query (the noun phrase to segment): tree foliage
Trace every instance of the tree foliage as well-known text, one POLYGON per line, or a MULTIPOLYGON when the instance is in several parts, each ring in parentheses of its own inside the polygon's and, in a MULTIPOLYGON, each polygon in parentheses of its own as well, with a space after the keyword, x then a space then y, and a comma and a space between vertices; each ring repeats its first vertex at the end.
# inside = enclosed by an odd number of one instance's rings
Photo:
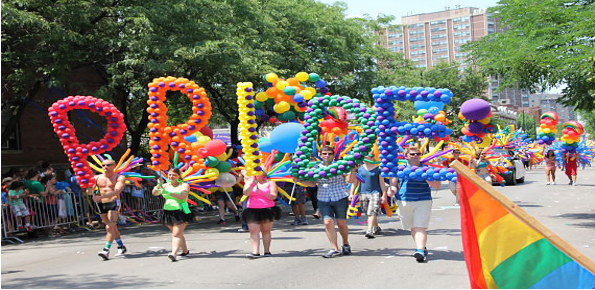
POLYGON ((501 0, 498 5, 489 10, 494 13, 493 18, 498 20, 503 31, 487 35, 480 40, 469 43, 466 47, 475 63, 491 75, 501 75, 503 82, 502 87, 514 87, 517 83, 520 87, 534 91, 548 89, 561 85, 567 85, 560 100, 563 104, 589 110, 595 109, 595 34, 595 2, 591 0, 545 0, 541 1, 525 0, 501 0))

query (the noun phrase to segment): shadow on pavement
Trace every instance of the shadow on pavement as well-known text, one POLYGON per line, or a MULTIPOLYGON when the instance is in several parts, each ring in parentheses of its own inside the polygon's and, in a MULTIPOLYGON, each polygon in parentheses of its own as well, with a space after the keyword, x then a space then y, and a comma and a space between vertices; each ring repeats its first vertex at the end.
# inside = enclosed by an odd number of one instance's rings
MULTIPOLYGON (((82 276, 87 277, 83 280, 79 279, 73 279, 73 276, 65 275, 59 275, 43 276, 20 278, 12 279, 9 282, 5 281, 2 282, 2 288, 12 289, 31 288, 98 288, 102 289, 113 288, 136 288, 139 284, 139 277, 127 276, 111 274, 109 275, 102 275, 95 273, 87 273, 85 274, 77 275, 78 277, 82 276)), ((168 285, 166 283, 158 282, 152 282, 144 278, 142 279, 144 287, 149 288, 163 287, 168 285)))

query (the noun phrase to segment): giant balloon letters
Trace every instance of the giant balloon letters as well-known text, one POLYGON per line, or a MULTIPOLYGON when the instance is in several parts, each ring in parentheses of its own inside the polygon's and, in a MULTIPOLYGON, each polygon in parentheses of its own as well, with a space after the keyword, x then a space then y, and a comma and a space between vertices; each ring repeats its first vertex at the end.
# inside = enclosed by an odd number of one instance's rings
POLYGON ((437 138, 445 138, 453 131, 445 126, 446 117, 442 110, 445 104, 450 103, 453 93, 447 89, 423 88, 409 88, 392 86, 388 87, 380 86, 372 90, 375 106, 378 116, 376 121, 381 164, 382 176, 387 177, 397 177, 405 179, 426 180, 453 180, 457 175, 445 169, 433 169, 427 166, 421 166, 417 168, 409 168, 403 165, 399 166, 396 161, 399 154, 399 147, 397 143, 397 135, 402 135, 406 138, 416 137, 437 138), (396 121, 393 101, 414 101, 416 108, 421 119, 414 123, 396 121))
POLYGON ((167 152, 169 145, 182 157, 185 162, 193 163, 195 168, 204 167, 203 160, 197 154, 193 154, 191 144, 183 138, 189 136, 203 127, 207 125, 212 114, 211 109, 211 104, 204 89, 194 82, 184 78, 169 77, 154 78, 153 82, 149 83, 148 104, 149 122, 148 127, 150 131, 149 135, 150 139, 152 169, 157 170, 168 170, 170 165, 170 158, 167 152), (191 100, 193 113, 186 123, 173 126, 167 126, 167 122, 168 118, 167 113, 168 109, 165 103, 167 91, 181 91, 191 100))
POLYGON ((336 96, 325 96, 313 98, 309 103, 309 107, 305 116, 304 127, 298 143, 298 149, 295 153, 292 166, 292 176, 305 180, 316 180, 320 178, 327 178, 341 174, 347 173, 357 164, 361 164, 366 156, 370 153, 376 140, 374 119, 375 115, 372 109, 361 103, 357 100, 348 97, 336 96), (319 132, 319 119, 324 117, 325 108, 338 106, 342 107, 354 114, 361 125, 362 131, 357 142, 354 146, 350 154, 328 166, 321 165, 317 168, 307 168, 319 132))
POLYGON ((126 129, 123 119, 122 113, 113 105, 108 102, 89 96, 70 96, 62 100, 57 101, 48 109, 51 122, 69 159, 77 179, 82 188, 86 188, 94 186, 95 182, 93 172, 87 160, 88 155, 99 154, 110 150, 119 144, 126 129), (68 119, 67 112, 74 109, 85 109, 107 118, 107 131, 105 137, 98 141, 94 141, 87 144, 80 144, 75 132, 74 128, 68 119))

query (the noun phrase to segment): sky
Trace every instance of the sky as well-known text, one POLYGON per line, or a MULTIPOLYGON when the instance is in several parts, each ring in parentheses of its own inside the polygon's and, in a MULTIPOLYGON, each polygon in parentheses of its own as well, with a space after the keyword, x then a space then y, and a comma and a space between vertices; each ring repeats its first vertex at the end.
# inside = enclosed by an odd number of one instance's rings
POLYGON ((347 17, 361 17, 366 14, 376 18, 379 14, 392 15, 396 17, 396 22, 393 24, 400 24, 402 16, 441 11, 447 6, 454 10, 456 5, 460 5, 461 8, 466 7, 474 7, 484 9, 497 5, 498 0, 344 0, 340 1, 334 0, 317 0, 321 3, 332 4, 336 2, 344 2, 348 5, 347 17))

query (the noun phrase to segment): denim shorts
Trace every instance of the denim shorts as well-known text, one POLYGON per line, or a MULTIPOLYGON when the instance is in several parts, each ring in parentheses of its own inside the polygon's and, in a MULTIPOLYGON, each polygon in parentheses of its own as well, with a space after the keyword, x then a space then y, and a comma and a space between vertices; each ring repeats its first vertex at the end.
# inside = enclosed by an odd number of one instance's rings
POLYGON ((347 197, 344 198, 337 201, 328 202, 318 201, 318 207, 323 219, 339 219, 346 220, 349 202, 347 197))

